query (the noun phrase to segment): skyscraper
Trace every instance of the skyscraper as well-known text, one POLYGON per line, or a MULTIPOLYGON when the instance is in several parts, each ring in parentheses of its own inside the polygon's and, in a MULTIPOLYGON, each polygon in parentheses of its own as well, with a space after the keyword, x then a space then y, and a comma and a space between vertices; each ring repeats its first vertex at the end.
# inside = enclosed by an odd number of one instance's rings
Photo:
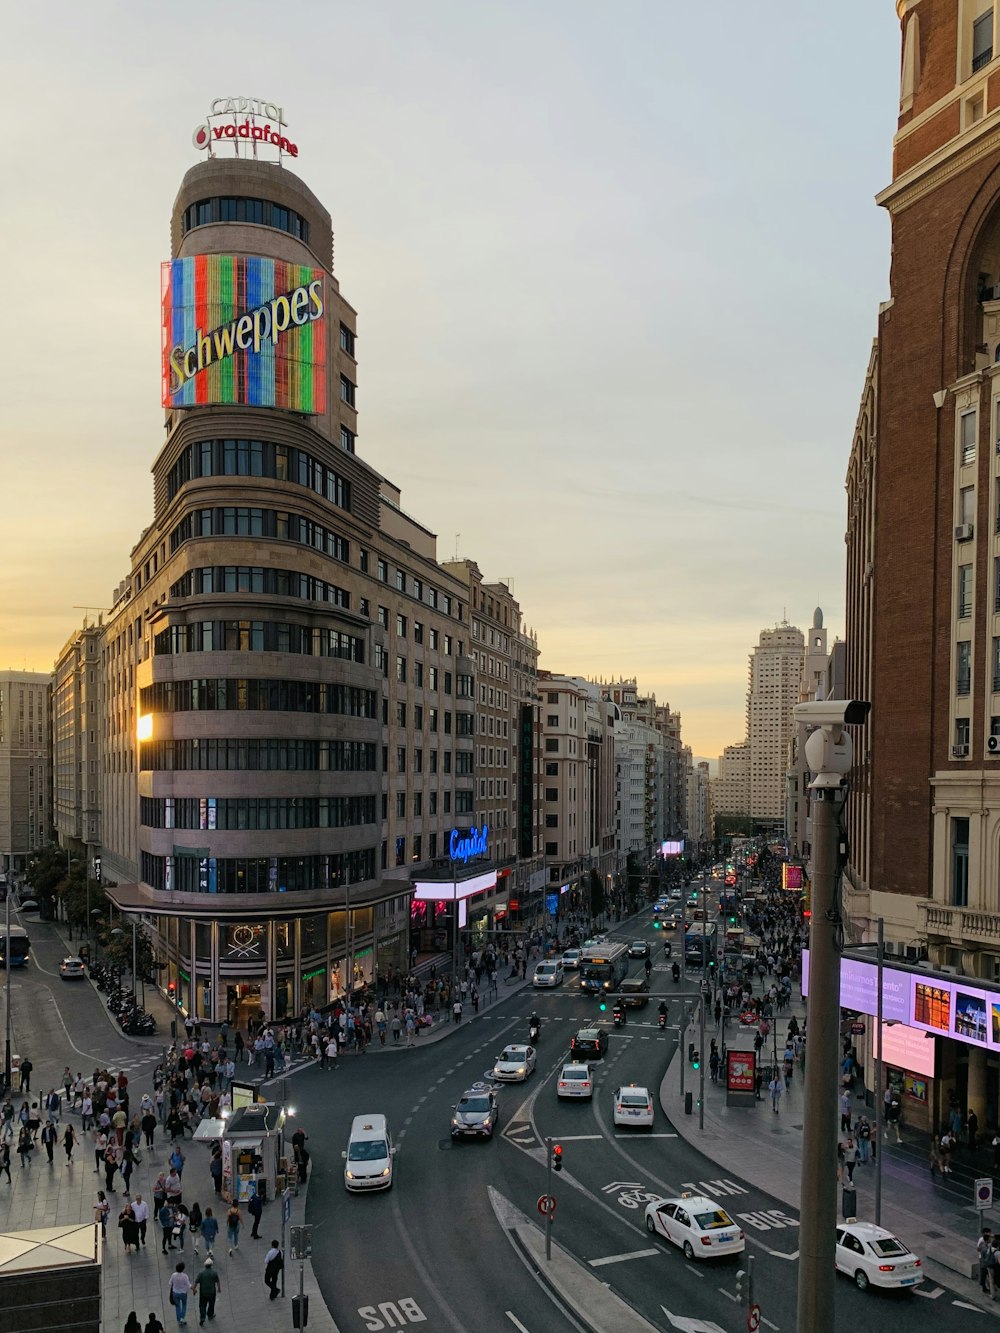
POLYGON ((749 659, 749 680, 746 709, 749 756, 749 815, 756 823, 784 825, 785 816, 786 771, 793 725, 792 709, 798 700, 805 648, 804 636, 798 628, 783 622, 773 629, 764 629, 749 659))

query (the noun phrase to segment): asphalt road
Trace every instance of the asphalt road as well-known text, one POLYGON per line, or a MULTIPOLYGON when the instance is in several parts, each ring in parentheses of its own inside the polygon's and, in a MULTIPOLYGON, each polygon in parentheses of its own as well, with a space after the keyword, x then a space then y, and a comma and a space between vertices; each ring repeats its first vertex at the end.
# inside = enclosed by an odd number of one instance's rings
MULTIPOLYGON (((699 1265, 645 1232, 643 1214, 646 1199, 692 1189, 718 1197, 745 1229, 765 1329, 794 1330, 798 1218, 794 1211, 736 1177, 721 1178, 713 1163, 679 1139, 659 1108, 653 1133, 617 1131, 612 1124, 612 1091, 621 1083, 637 1082, 656 1091, 677 1036, 657 1029, 655 1005, 630 1016, 626 1029, 612 1032, 592 1103, 559 1102, 553 1084, 573 1033, 595 1017, 594 1002, 573 991, 571 978, 559 991, 523 992, 431 1047, 342 1058, 336 1072, 311 1069, 295 1077, 296 1111, 311 1131, 313 1171, 308 1204, 317 1277, 342 1333, 421 1325, 430 1333, 506 1330, 558 1333, 577 1324, 555 1306, 514 1251, 486 1196, 491 1185, 531 1217, 546 1186, 544 1138, 553 1137, 564 1149, 564 1171, 555 1178, 555 1239, 660 1329, 733 1330, 746 1326, 734 1298, 739 1256, 699 1265), (451 1143, 450 1108, 464 1089, 486 1076, 498 1051, 508 1040, 527 1040, 527 1016, 534 1007, 543 1019, 538 1068, 526 1084, 501 1088, 501 1129, 493 1142, 451 1143), (348 1196, 343 1185, 341 1152, 354 1114, 384 1111, 399 1147, 394 1189, 373 1197, 348 1196)), ((988 1315, 952 1304, 961 1293, 928 1284, 927 1294, 858 1292, 846 1278, 836 1286, 836 1327, 852 1333, 877 1326, 882 1333, 901 1333, 921 1324, 964 1331, 988 1315)), ((653 991, 666 992, 675 1024, 679 991, 666 971, 653 972, 653 991)), ((646 918, 625 937, 659 938, 646 918)))

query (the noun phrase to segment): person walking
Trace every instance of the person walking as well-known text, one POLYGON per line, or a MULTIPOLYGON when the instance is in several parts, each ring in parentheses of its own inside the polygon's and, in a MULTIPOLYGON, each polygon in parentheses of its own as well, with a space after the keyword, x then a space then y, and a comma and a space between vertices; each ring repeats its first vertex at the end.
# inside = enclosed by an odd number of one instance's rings
POLYGON ((199 1311, 199 1325, 204 1325, 207 1318, 213 1321, 215 1317, 215 1304, 216 1298, 221 1289, 221 1281, 215 1268, 213 1258, 208 1255, 202 1268, 196 1276, 193 1284, 197 1294, 199 1311))
POLYGON ((148 1320, 143 1330, 143 1333, 165 1333, 164 1325, 159 1320, 154 1312, 150 1312, 148 1320))
POLYGON ((843 1159, 847 1174, 848 1183, 853 1185, 854 1179, 854 1171, 858 1156, 857 1148, 852 1137, 849 1136, 844 1146, 843 1159))
POLYGON ((141 1118, 140 1127, 144 1137, 146 1147, 151 1150, 154 1146, 154 1134, 157 1122, 156 1116, 152 1107, 148 1107, 144 1112, 141 1118))
POLYGON ((213 1182, 215 1192, 217 1196, 221 1196, 222 1192, 222 1184, 223 1164, 221 1152, 217 1152, 213 1150, 213 1154, 210 1163, 209 1169, 213 1182))
POLYGON ((208 1207, 205 1211, 201 1224, 200 1232, 207 1254, 212 1254, 219 1229, 218 1219, 214 1216, 212 1208, 208 1207))
POLYGON ((119 1217, 118 1225, 122 1233, 122 1238, 126 1255, 130 1255, 134 1251, 138 1251, 140 1240, 140 1231, 130 1204, 126 1204, 119 1217))
POLYGON ((95 1216, 95 1221, 99 1222, 101 1227, 102 1238, 106 1238, 107 1219, 110 1212, 110 1205, 103 1190, 98 1190, 97 1199, 94 1206, 95 1216))
POLYGON ((73 1151, 76 1144, 76 1135, 75 1130, 72 1124, 67 1123, 63 1135, 63 1145, 68 1166, 73 1164, 73 1151))
POLYGON ((253 1220, 253 1226, 250 1234, 252 1239, 260 1239, 259 1226, 263 1211, 263 1203, 259 1194, 255 1191, 249 1200, 247 1206, 248 1213, 253 1220))
POLYGON ((185 1262, 179 1262, 170 1278, 168 1286, 168 1297, 170 1302, 174 1307, 178 1325, 186 1326, 186 1313, 188 1297, 191 1289, 191 1282, 185 1271, 185 1262))
POLYGON ((9 1142, 5 1141, 0 1146, 0 1175, 6 1174, 8 1180, 8 1184, 12 1185, 12 1181, 10 1171, 10 1146, 9 1142))
POLYGON ((894 1094, 887 1108, 886 1121, 885 1136, 888 1140, 890 1126, 894 1131, 897 1144, 902 1142, 900 1134, 899 1125, 901 1109, 900 1102, 894 1094))
POLYGON ((776 1074, 768 1084, 768 1088, 771 1098, 772 1108, 775 1114, 779 1114, 781 1096, 783 1091, 783 1082, 776 1074))
POLYGON ((158 1211, 157 1218, 160 1225, 162 1234, 161 1253, 166 1254, 168 1250, 176 1249, 173 1243, 173 1233, 175 1221, 174 1209, 165 1201, 158 1211))
POLYGON ((131 1311, 128 1316, 123 1329, 123 1333, 143 1333, 142 1326, 135 1311, 131 1311))
POLYGON ((278 1284, 283 1267, 283 1257, 279 1244, 276 1239, 272 1239, 271 1246, 265 1256, 264 1277, 264 1282, 270 1293, 269 1299, 273 1301, 278 1298, 279 1294, 278 1284))
POLYGON ((30 1059, 25 1058, 20 1065, 20 1074, 21 1076, 20 1089, 22 1093, 26 1093, 30 1092, 30 1079, 33 1069, 33 1065, 30 1059))
POLYGON ((226 1215, 226 1221, 229 1257, 232 1257, 234 1250, 239 1250, 239 1236, 242 1224, 242 1215, 237 1203, 233 1202, 226 1215))
POLYGON ((990 1285, 992 1269, 993 1269, 995 1252, 991 1229, 985 1226, 977 1242, 979 1282, 982 1291, 988 1295, 993 1295, 990 1285))
POLYGON ((52 1165, 54 1157, 54 1149, 57 1139, 57 1133, 54 1125, 51 1119, 48 1119, 42 1129, 40 1137, 43 1145, 46 1151, 48 1164, 52 1165))
POLYGON ((851 1127, 851 1096, 849 1091, 845 1090, 840 1097, 840 1129, 842 1133, 850 1133, 851 1127))
POLYGON ((141 1245, 146 1247, 147 1230, 150 1213, 149 1204, 143 1199, 142 1195, 137 1193, 135 1200, 131 1203, 132 1212, 138 1228, 141 1245))
POLYGON ((26 1165, 30 1166, 30 1155, 34 1150, 34 1144, 30 1132, 26 1126, 22 1126, 19 1135, 17 1151, 21 1159, 21 1167, 23 1170, 26 1165))

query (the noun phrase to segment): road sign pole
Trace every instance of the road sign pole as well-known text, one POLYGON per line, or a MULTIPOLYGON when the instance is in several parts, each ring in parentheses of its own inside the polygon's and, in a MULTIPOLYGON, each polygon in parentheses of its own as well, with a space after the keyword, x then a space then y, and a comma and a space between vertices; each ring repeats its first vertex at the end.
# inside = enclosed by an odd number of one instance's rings
POLYGON ((699 1130, 704 1131, 705 1070, 705 1019, 706 999, 705 992, 703 987, 701 996, 700 1015, 699 1050, 699 1130))

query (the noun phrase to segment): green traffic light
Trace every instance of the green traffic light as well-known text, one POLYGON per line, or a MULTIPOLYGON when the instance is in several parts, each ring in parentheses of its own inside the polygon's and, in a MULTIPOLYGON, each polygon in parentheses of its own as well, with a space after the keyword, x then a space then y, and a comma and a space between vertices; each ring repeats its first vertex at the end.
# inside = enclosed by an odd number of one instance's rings
POLYGON ((601 1012, 605 1012, 607 1007, 606 1001, 602 998, 599 1003, 599 1008, 601 1012))
POLYGON ((695 1058, 692 1062, 692 1067, 696 1072, 700 1067, 700 1058, 695 1058))

